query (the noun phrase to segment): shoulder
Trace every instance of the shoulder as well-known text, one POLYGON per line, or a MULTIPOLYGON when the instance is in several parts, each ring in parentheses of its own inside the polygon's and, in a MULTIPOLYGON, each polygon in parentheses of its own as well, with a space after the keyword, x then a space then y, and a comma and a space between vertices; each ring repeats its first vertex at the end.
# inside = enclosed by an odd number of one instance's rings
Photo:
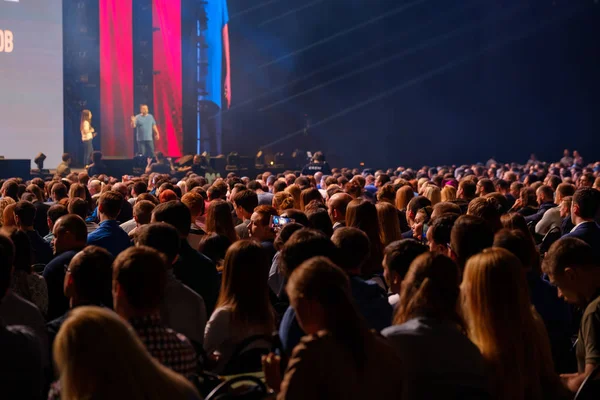
POLYGON ((293 350, 292 355, 293 358, 303 358, 313 356, 321 357, 324 352, 330 352, 338 346, 338 345, 334 337, 325 329, 314 334, 304 336, 293 350))
POLYGON ((600 319, 600 296, 598 296, 598 297, 588 304, 588 305, 585 309, 583 316, 583 320, 582 323, 586 322, 587 321, 592 318, 596 319, 600 319))
POLYGON ((229 322, 233 313, 232 312, 231 308, 227 307, 220 307, 216 309, 215 309, 211 315, 209 322, 209 323, 213 324, 218 323, 222 323, 229 322))

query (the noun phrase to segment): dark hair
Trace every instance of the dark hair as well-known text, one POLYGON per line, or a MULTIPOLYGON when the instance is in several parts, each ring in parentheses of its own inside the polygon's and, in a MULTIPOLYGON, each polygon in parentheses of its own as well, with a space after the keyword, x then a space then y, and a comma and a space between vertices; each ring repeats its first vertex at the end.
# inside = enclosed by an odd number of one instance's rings
POLYGON ((451 248, 457 258, 458 265, 463 268, 470 257, 493 245, 494 233, 488 223, 480 217, 469 215, 465 215, 458 218, 453 227, 451 234, 451 248))
POLYGON ((305 213, 299 210, 293 209, 288 209, 281 212, 281 215, 284 216, 284 215, 292 219, 297 223, 305 227, 310 227, 310 223, 305 213))
POLYGON ((141 194, 146 193, 148 188, 146 183, 143 181, 137 181, 139 182, 135 182, 132 187, 132 191, 138 196, 141 194))
POLYGON ((75 291, 88 301, 97 304, 99 303, 112 308, 112 267, 113 257, 106 249, 95 246, 87 246, 72 259, 69 265, 69 271, 74 283, 75 291))
POLYGON ((77 215, 84 219, 87 217, 88 211, 88 205, 86 201, 82 199, 78 198, 74 198, 69 201, 67 209, 68 213, 77 215))
POLYGON ((222 265, 225 256, 228 249, 232 244, 231 240, 227 237, 216 233, 211 234, 203 235, 200 241, 199 246, 199 251, 203 254, 209 258, 217 265, 222 265))
POLYGON ((552 187, 546 185, 542 185, 536 190, 543 194, 546 199, 553 199, 554 193, 554 189, 553 191, 552 187))
POLYGON ((324 201, 323 197, 318 189, 314 188, 308 188, 303 190, 302 189, 300 201, 301 209, 304 212, 306 207, 311 201, 315 200, 319 202, 323 203, 324 201))
POLYGON ((485 178, 478 180, 478 184, 482 187, 486 194, 492 193, 495 192, 495 188, 493 183, 490 179, 486 178, 485 178))
POLYGON ((575 186, 572 185, 568 183, 562 183, 557 186, 556 193, 560 194, 563 197, 573 196, 575 192, 575 186))
POLYGON ((68 190, 65 184, 58 182, 52 186, 51 192, 54 196, 57 202, 58 201, 68 197, 68 190))
POLYGON ((276 250, 280 251, 292 235, 294 233, 299 230, 305 228, 301 224, 294 222, 284 225, 279 232, 274 242, 274 246, 276 250))
POLYGON ((456 323, 464 329, 464 322, 457 311, 460 292, 460 271, 456 263, 451 259, 444 255, 426 252, 418 256, 412 263, 403 281, 402 288, 400 294, 400 299, 394 319, 394 324, 398 325, 417 317, 427 317, 439 320, 448 320, 456 323))
POLYGON ((134 309, 141 310, 151 310, 159 307, 163 299, 166 283, 167 262, 165 256, 156 250, 149 247, 142 246, 138 247, 131 247, 125 250, 118 255, 113 264, 113 281, 117 281, 123 289, 126 297, 129 303, 134 309))
POLYGON ((169 201, 171 202, 161 203, 155 207, 152 214, 156 222, 165 222, 175 227, 182 237, 188 237, 191 227, 191 215, 190 211, 186 205, 178 201, 169 201))
POLYGON ((477 188, 476 183, 475 183, 470 179, 464 179, 459 182, 459 188, 462 189, 464 197, 467 199, 472 199, 477 196, 476 195, 477 188))
POLYGON ((85 222, 82 217, 74 214, 68 214, 60 217, 60 230, 63 231, 72 233, 75 239, 76 240, 81 243, 85 243, 87 240, 87 227, 85 222))
POLYGON ((278 180, 274 182, 273 187, 273 192, 276 193, 284 191, 287 186, 287 184, 285 181, 281 180, 278 180))
POLYGON ((553 243, 544 259, 543 268, 544 272, 550 275, 562 274, 567 267, 590 268, 588 267, 598 268, 598 261, 593 248, 587 243, 580 239, 571 237, 560 239, 553 243))
POLYGON ((496 233, 494 240, 493 247, 503 248, 509 251, 519 259, 524 267, 533 270, 539 275, 541 275, 540 262, 540 256, 534 242, 526 235, 520 230, 516 230, 503 229, 496 233))
POLYGON ((5 235, 0 233, 0 300, 4 297, 6 293, 8 288, 10 287, 12 271, 15 255, 15 247, 12 241, 9 237, 5 235))
POLYGON ((230 246, 226 253, 223 268, 222 286, 216 307, 230 306, 232 313, 232 319, 243 327, 254 326, 258 325, 264 328, 265 333, 270 333, 275 327, 274 313, 270 303, 269 296, 268 277, 270 264, 267 253, 258 242, 247 240, 240 240, 230 246))
POLYGON ((24 201, 20 201, 16 203, 14 211, 15 217, 19 217, 19 222, 22 226, 29 227, 33 226, 35 218, 36 211, 35 206, 30 202, 24 201))
POLYGON ((321 209, 316 211, 308 213, 310 228, 318 230, 324 233, 327 237, 331 237, 334 233, 333 229, 333 225, 328 213, 327 210, 321 209))
POLYGON ((520 198, 522 203, 522 207, 537 207, 537 199, 536 194, 534 189, 530 187, 523 187, 520 191, 519 196, 520 198))
POLYGON ((494 197, 485 197, 479 197, 472 200, 469 204, 467 214, 479 217, 486 221, 492 230, 496 232, 502 228, 501 219, 500 206, 494 197))
POLYGON ((427 197, 423 196, 417 196, 412 198, 409 202, 407 206, 407 213, 410 213, 416 216, 417 212, 421 209, 428 207, 431 207, 431 202, 427 197))
POLYGON ((103 155, 102 156, 102 152, 98 151, 93 151, 91 157, 93 164, 95 164, 99 163, 102 159, 103 155))
POLYGON ((389 244, 385 249, 385 264, 388 269, 397 273, 400 277, 404 277, 408 271, 411 264, 416 257, 428 251, 428 247, 425 245, 413 239, 403 239, 389 244))
POLYGON ((429 229, 431 232, 431 237, 433 242, 439 245, 446 245, 450 243, 451 233, 453 226, 460 215, 454 214, 445 214, 433 220, 429 229))
POLYGON ((71 155, 68 153, 63 153, 62 157, 62 161, 65 162, 69 161, 71 159, 71 155))
MULTIPOLYGON (((47 216, 50 220, 53 224, 54 223, 60 218, 68 214, 69 214, 68 208, 60 204, 54 204, 49 208, 47 212, 47 216)), ((84 200, 77 198, 79 200, 83 201, 85 205, 87 211, 87 204, 84 200)), ((84 217, 81 218, 85 218, 85 215, 84 217)))
POLYGON ((286 243, 281 251, 281 262, 280 266, 285 276, 289 278, 292 272, 305 261, 313 257, 321 256, 326 257, 335 262, 337 259, 337 249, 330 239, 325 236, 321 232, 305 228, 294 232, 286 243))
POLYGON ((11 179, 8 180, 7 181, 6 180, 2 186, 3 190, 4 188, 5 195, 6 197, 10 197, 11 198, 17 202, 19 201, 18 193, 19 189, 19 185, 15 180, 11 179))
POLYGON ((179 236, 179 233, 172 225, 162 222, 140 226, 136 232, 137 234, 135 240, 136 245, 145 246, 153 248, 164 254, 171 265, 175 260, 179 252, 181 243, 179 236))
POLYGON ((258 205, 258 197, 256 193, 252 190, 241 190, 236 193, 230 200, 237 206, 241 207, 246 212, 251 214, 258 205))
POLYGON ((360 229, 349 227, 338 228, 334 233, 331 240, 338 249, 338 265, 346 271, 358 269, 360 270, 368 258, 370 250, 370 242, 368 236, 360 229))
POLYGON ((459 205, 455 203, 449 202, 440 202, 433 206, 433 212, 437 212, 435 213, 440 216, 446 214, 453 214, 460 215, 461 213, 461 209, 459 205))
POLYGON ((581 187, 574 192, 572 203, 578 207, 579 211, 579 216, 583 219, 593 219, 597 216, 600 204, 600 193, 598 190, 588 187, 581 187))

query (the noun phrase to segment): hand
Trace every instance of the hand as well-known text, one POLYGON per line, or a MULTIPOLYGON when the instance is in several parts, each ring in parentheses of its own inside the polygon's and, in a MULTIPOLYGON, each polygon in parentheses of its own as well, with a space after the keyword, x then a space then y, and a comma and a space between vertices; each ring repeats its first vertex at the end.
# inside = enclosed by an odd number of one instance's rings
POLYGON ((136 117, 135 116, 131 116, 131 122, 134 123, 136 122, 136 117))
POLYGON ((421 222, 413 225, 412 230, 413 228, 413 236, 416 240, 420 241, 422 240, 423 228, 423 222, 421 222))
POLYGON ((152 159, 153 158, 149 157, 147 159, 147 163, 149 166, 152 162, 152 159))
POLYGON ((90 130, 91 133, 94 133, 95 131, 96 130, 92 127, 90 130))
POLYGON ((265 381, 268 386, 276 392, 279 392, 282 380, 281 373, 280 361, 281 361, 280 357, 270 352, 267 356, 262 356, 262 364, 263 370, 265 377, 265 381))
POLYGON ((156 141, 157 139, 157 142, 160 138, 160 135, 157 133, 156 132, 154 137, 156 141))

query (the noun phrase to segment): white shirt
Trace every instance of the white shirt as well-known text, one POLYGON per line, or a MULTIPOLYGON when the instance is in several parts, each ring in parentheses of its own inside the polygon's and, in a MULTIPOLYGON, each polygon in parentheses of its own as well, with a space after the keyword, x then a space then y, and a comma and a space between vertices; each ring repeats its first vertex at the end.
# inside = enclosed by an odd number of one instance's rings
POLYGON ((84 121, 83 124, 83 128, 81 132, 82 137, 82 141, 86 141, 94 139, 93 138, 93 134, 92 134, 89 121, 84 121))

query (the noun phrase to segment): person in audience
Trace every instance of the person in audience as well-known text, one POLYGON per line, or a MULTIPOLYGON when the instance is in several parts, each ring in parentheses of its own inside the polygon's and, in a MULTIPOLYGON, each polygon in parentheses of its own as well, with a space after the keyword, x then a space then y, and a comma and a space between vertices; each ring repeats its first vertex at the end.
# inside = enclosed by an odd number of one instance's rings
POLYGON ((536 193, 534 188, 528 187, 523 187, 520 191, 519 196, 512 208, 511 211, 517 212, 525 217, 533 215, 537 213, 538 209, 537 198, 536 193))
POLYGON ((17 203, 13 201, 13 203, 9 204, 7 204, 4 208, 2 222, 2 229, 10 231, 11 228, 17 228, 14 211, 17 203))
POLYGON ((546 212, 557 206, 554 202, 554 192, 551 187, 546 185, 541 185, 536 191, 537 202, 539 206, 538 211, 534 214, 525 217, 526 222, 536 224, 541 220, 546 212))
POLYGON ((600 276, 597 255, 597 249, 592 248, 588 243, 576 237, 564 237, 553 244, 544 260, 544 270, 552 284, 558 288, 558 295, 567 302, 583 309, 575 350, 577 361, 577 373, 561 375, 563 381, 572 392, 577 392, 584 380, 600 363, 600 337, 599 333, 600 309, 600 276))
POLYGON ((16 180, 12 179, 9 179, 3 183, 0 189, 0 193, 2 196, 2 198, 10 198, 17 202, 19 201, 18 191, 19 189, 19 185, 16 180))
POLYGON ((384 271, 384 278, 391 294, 387 299, 390 305, 395 309, 399 301, 399 294, 401 290, 401 284, 413 260, 421 254, 427 252, 427 246, 413 239, 404 239, 392 243, 385 248, 384 258, 382 263, 384 271))
MULTIPOLYGON (((274 243, 274 246, 277 252, 273 258, 269 274, 268 283, 270 288, 277 299, 283 298, 287 301, 284 291, 285 281, 285 276, 280 264, 281 264, 281 251, 286 243, 294 232, 304 228, 302 225, 294 222, 290 222, 282 227, 278 234, 274 243)), ((285 303, 285 309, 288 306, 285 303)), ((284 308, 281 313, 285 312, 284 308)), ((276 310, 278 314, 280 310, 276 310)))
POLYGON ((140 200, 134 205, 133 212, 133 219, 135 222, 135 227, 128 232, 129 237, 133 238, 137 235, 138 231, 141 227, 150 223, 155 204, 150 201, 146 200, 140 200))
MULTIPOLYGON (((78 307, 91 305, 112 308, 112 266, 113 258, 107 250, 96 246, 88 246, 76 254, 66 268, 63 288, 65 297, 69 300, 69 308, 72 310, 78 307)), ((70 312, 69 310, 62 315, 50 321, 46 324, 50 345, 50 350, 52 350, 52 345, 61 327, 68 317, 70 312)))
POLYGON ((272 353, 262 359, 266 383, 277 393, 280 399, 307 399, 311 398, 354 399, 366 398, 381 399, 401 398, 403 388, 397 376, 403 376, 404 367, 400 357, 384 339, 370 331, 353 304, 347 275, 327 258, 319 257, 307 261, 292 272, 287 287, 291 303, 298 316, 298 321, 308 335, 295 347, 284 376, 281 377, 280 358, 272 353))
MULTIPOLYGON (((370 243, 368 238, 364 232, 358 229, 345 227, 339 229, 332 235, 332 241, 338 250, 338 265, 348 274, 351 292, 359 311, 366 320, 370 328, 380 331, 391 323, 392 308, 388 301, 386 292, 376 283, 372 281, 365 281, 361 276, 362 264, 368 260, 370 243)), ((394 207, 390 205, 394 211, 394 207)))
POLYGON ((273 199, 272 206, 275 207, 278 211, 280 213, 286 210, 294 208, 294 199, 292 195, 284 190, 275 193, 273 199))
POLYGON ((177 260, 173 266, 173 272, 176 278, 193 290, 204 299, 207 315, 213 312, 217 298, 219 289, 217 271, 215 265, 209 258, 190 246, 187 239, 190 231, 191 219, 191 215, 189 210, 182 202, 172 201, 173 202, 163 203, 159 205, 154 209, 151 222, 165 222, 174 227, 178 231, 181 241, 177 260))
POLYGON ((87 166, 87 172, 90 177, 95 176, 99 176, 103 174, 108 174, 108 168, 103 161, 103 154, 99 151, 93 151, 91 157, 92 161, 91 165, 87 166))
MULTIPOLYGON (((1 198, 0 199, 0 227, 1 229, 4 225, 4 214, 5 210, 9 205, 13 205, 13 209, 16 202, 10 197, 3 197, 1 198)), ((44 218, 44 224, 46 224, 46 220, 44 218)), ((14 216, 13 217, 13 223, 14 221, 14 216)), ((47 224, 46 226, 46 231, 47 229, 47 224)), ((13 213, 12 211, 13 215, 14 215, 14 211, 13 213)))
POLYGON ((415 235, 420 237, 419 232, 414 233, 413 226, 418 225, 416 222, 417 213, 421 210, 427 207, 431 207, 431 201, 423 196, 417 196, 412 198, 408 204, 406 212, 406 220, 410 230, 406 231, 402 233, 402 238, 413 238, 415 235))
MULTIPOLYGON (((544 235, 553 228, 561 228, 562 220, 565 217, 561 217, 561 209, 564 199, 573 195, 575 191, 575 187, 572 184, 562 183, 558 185, 556 192, 555 203, 559 205, 546 211, 539 222, 535 225, 535 234, 544 235)), ((568 208, 570 211, 570 204, 568 208)))
POLYGON ((495 186, 496 191, 505 197, 507 201, 508 209, 512 208, 516 200, 516 198, 511 194, 510 189, 510 183, 504 179, 500 179, 496 181, 495 186))
POLYGON ((532 307, 527 291, 524 269, 517 257, 508 251, 500 248, 486 249, 485 251, 468 259, 461 286, 462 301, 462 312, 466 322, 468 336, 479 349, 485 361, 492 391, 497 399, 569 399, 566 389, 555 372, 552 360, 548 335, 541 319, 532 307), (512 323, 506 324, 509 315, 512 323))
POLYGON ((547 281, 543 279, 540 264, 540 257, 531 236, 519 230, 513 230, 503 229, 496 234, 494 240, 494 247, 504 248, 514 254, 520 261, 525 270, 531 302, 541 317, 548 332, 554 363, 557 371, 564 372, 571 372, 575 366, 571 351, 571 337, 575 330, 570 309, 566 303, 557 297, 557 290, 547 281))
POLYGON ((431 220, 435 220, 438 217, 447 214, 454 214, 460 217, 461 213, 461 209, 459 205, 455 203, 451 202, 441 202, 437 204, 432 208, 431 220))
POLYGON ((275 230, 271 225, 271 220, 273 216, 278 216, 278 212, 273 206, 261 205, 255 208, 250 220, 248 227, 249 237, 259 242, 260 244, 265 250, 270 261, 272 260, 276 252, 273 244, 276 236, 275 230))
POLYGON ((18 229, 26 233, 31 245, 32 255, 32 264, 47 264, 52 258, 52 248, 39 234, 34 228, 34 223, 36 208, 31 202, 21 201, 16 204, 14 211, 16 225, 18 229))
POLYGON ((126 322, 113 313, 105 309, 91 306, 83 306, 73 310, 58 332, 53 348, 54 358, 59 378, 59 386, 54 388, 49 398, 77 399, 90 398, 148 400, 170 399, 177 400, 196 400, 200 398, 194 386, 183 377, 164 366, 149 353, 144 344, 126 322))
POLYGON ((400 187, 396 193, 395 206, 400 211, 406 211, 409 203, 411 199, 415 196, 413 188, 409 185, 405 185, 400 187))
POLYGON ((469 179, 464 179, 459 182, 459 185, 457 191, 457 200, 454 202, 459 205, 461 209, 461 214, 466 214, 468 205, 477 195, 477 188, 476 183, 469 179))
MULTIPOLYGON (((70 200, 67 207, 68 213, 76 215, 80 217, 85 221, 88 213, 88 206, 86 201, 80 198, 76 198, 70 200)), ((98 226, 95 222, 91 221, 86 221, 86 226, 88 234, 96 230, 98 226)))
POLYGON ((272 205, 274 195, 264 190, 262 182, 256 181, 250 181, 247 186, 248 189, 253 191, 257 194, 258 200, 258 205, 272 205))
POLYGON ((479 350, 465 335, 465 324, 459 312, 460 286, 460 271, 456 263, 443 254, 425 252, 414 259, 402 283, 400 299, 394 319, 393 326, 384 329, 382 333, 398 351, 408 368, 407 373, 406 385, 403 389, 403 398, 490 398, 484 360, 479 350))
POLYGON ((242 222, 235 227, 235 232, 240 239, 245 239, 249 238, 249 227, 254 210, 258 207, 258 196, 253 190, 243 190, 238 192, 231 198, 237 218, 242 222))
POLYGON ((170 328, 184 335, 189 339, 196 349, 200 350, 202 346, 207 319, 206 308, 203 298, 176 278, 173 272, 173 266, 177 259, 181 243, 179 234, 175 228, 166 223, 156 223, 142 226, 139 230, 135 240, 136 246, 145 246, 153 248, 162 253, 166 258, 167 262, 166 285, 163 300, 160 307, 161 320, 170 328))
POLYGON ((489 197, 479 197, 474 199, 470 202, 467 210, 467 214, 481 218, 489 225, 493 232, 496 232, 502 228, 500 206, 496 199, 489 197))
POLYGON ((479 197, 483 197, 496 191, 493 183, 490 179, 484 178, 479 180, 476 184, 476 193, 479 197))
POLYGON ((433 206, 438 203, 441 202, 441 193, 440 188, 434 185, 426 185, 423 190, 423 196, 429 199, 431 203, 432 207, 433 206))
POLYGON ((55 224, 53 231, 55 237, 54 242, 54 249, 56 256, 51 262, 47 264, 43 271, 43 277, 45 278, 48 289, 48 319, 51 320, 59 317, 65 313, 69 308, 69 302, 67 298, 64 294, 64 281, 66 273, 66 268, 70 263, 74 256, 86 246, 88 234, 86 224, 80 216, 70 214, 60 218, 55 224))
POLYGON ((306 208, 308 204, 312 201, 317 201, 321 203, 325 203, 323 197, 317 188, 312 187, 305 189, 301 192, 300 210, 306 212, 306 208))
POLYGON ((136 203, 137 197, 148 192, 148 187, 146 182, 142 181, 137 181, 132 185, 131 190, 131 196, 128 201, 132 206, 136 203))
POLYGON ((12 291, 20 296, 24 299, 31 302, 36 305, 44 316, 48 313, 48 291, 46 282, 42 276, 33 271, 32 264, 32 255, 31 246, 27 235, 23 232, 15 229, 10 236, 15 248, 13 267, 14 267, 11 283, 11 287, 12 291))
MULTIPOLYGON (((325 236, 320 232, 309 229, 300 229, 292 234, 281 250, 280 261, 280 269, 287 281, 294 270, 305 261, 313 257, 321 256, 329 258, 333 261, 337 261, 338 255, 337 249, 330 239, 325 236)), ((279 335, 281 339, 284 350, 289 354, 305 334, 300 327, 297 322, 294 309, 289 306, 283 315, 279 329, 279 335)))
POLYGON ((577 190, 573 196, 571 208, 571 218, 572 222, 575 227, 563 237, 571 237, 578 238, 586 242, 596 251, 600 253, 600 228, 596 221, 600 207, 600 192, 588 187, 582 187, 577 190))
POLYGON ((128 248, 117 256, 113 264, 113 303, 114 309, 121 317, 129 322, 151 355, 167 367, 185 376, 192 376, 196 371, 197 362, 195 350, 187 338, 167 327, 161 319, 160 308, 163 301, 166 286, 167 264, 166 257, 154 249, 142 246, 128 248))
POLYGON ((225 257, 222 288, 216 307, 207 324, 204 337, 204 351, 216 361, 213 370, 218 373, 227 372, 228 368, 232 368, 230 361, 235 362, 231 358, 237 345, 247 338, 256 335, 270 335, 275 328, 274 312, 269 301, 269 291, 267 283, 269 267, 269 259, 266 252, 258 243, 247 240, 242 240, 235 243, 229 248, 225 257))
POLYGON ((366 233, 371 243, 369 260, 363 264, 363 276, 369 277, 381 271, 381 264, 383 257, 384 246, 380 236, 380 232, 379 221, 375 205, 367 200, 355 199, 348 203, 346 214, 346 222, 347 226, 357 228, 366 233))
MULTIPOLYGON (((48 227, 47 220, 47 214, 50 207, 48 204, 45 204, 45 197, 43 192, 41 188, 34 184, 30 184, 26 189, 28 193, 33 193, 35 196, 33 203, 36 209, 36 212, 34 222, 34 229, 43 237, 47 235, 50 231, 48 227)), ((0 216, 2 215, 2 208, 0 204, 0 216)), ((0 203, 3 201, 0 199, 0 203)))
POLYGON ((376 206, 380 228, 380 236, 383 243, 384 247, 395 241, 402 239, 401 233, 398 212, 392 204, 388 203, 378 203, 376 206))
POLYGON ((451 240, 451 232, 454 225, 459 216, 456 214, 449 213, 451 214, 444 214, 432 220, 431 225, 427 231, 426 236, 429 249, 432 253, 447 255, 448 253, 448 247, 451 240))
POLYGON ((222 272, 224 259, 227 251, 232 243, 227 237, 214 233, 212 234, 204 235, 199 243, 198 250, 204 255, 214 262, 218 272, 222 272))
POLYGON ((456 201, 457 197, 457 193, 456 195, 457 190, 455 187, 448 184, 447 184, 442 188, 441 193, 441 202, 451 202, 456 201))
POLYGON ((470 258, 485 249, 493 245, 494 236, 494 232, 486 221, 481 218, 469 215, 458 217, 452 229, 450 240, 449 256, 457 262, 462 271, 470 258))
POLYGON ((190 232, 188 236, 188 242, 194 249, 198 249, 200 242, 207 233, 195 222, 205 214, 205 205, 204 198, 199 194, 195 192, 189 192, 182 196, 181 201, 189 208, 192 222, 190 228, 190 232))
MULTIPOLYGON (((42 352, 42 344, 32 329, 26 326, 14 325, 8 322, 0 315, 0 351, 3 367, 0 376, 0 385, 2 396, 8 399, 41 399, 44 383, 43 370, 44 366, 42 352)), ((11 272, 15 254, 15 249, 11 240, 6 236, 0 233, 0 305, 4 303, 5 297, 9 295, 11 282, 11 272)))
POLYGON ((333 224, 333 231, 346 226, 346 220, 347 208, 348 204, 352 201, 352 197, 346 193, 340 192, 330 197, 328 204, 328 213, 330 217, 333 224))
POLYGON ((98 201, 98 212, 100 219, 100 223, 97 229, 88 235, 87 244, 101 247, 107 249, 115 257, 130 246, 130 240, 128 235, 119 225, 117 218, 121 210, 122 203, 126 201, 119 192, 109 191, 102 194, 98 201))
POLYGON ((54 239, 53 230, 54 225, 58 219, 65 215, 69 214, 68 208, 60 204, 55 204, 48 209, 47 214, 47 227, 49 231, 43 238, 45 242, 51 245, 54 239))
POLYGON ((234 223, 229 204, 224 200, 217 199, 210 202, 207 212, 206 221, 206 232, 210 234, 212 233, 216 233, 227 237, 232 243, 238 240, 238 237, 234 225, 234 223))
POLYGON ((148 163, 144 173, 149 174, 154 173, 165 174, 171 174, 175 172, 174 169, 173 164, 171 159, 166 157, 160 150, 154 153, 156 161, 153 162, 152 158, 148 157, 148 163))
POLYGON ((301 200, 300 201, 301 193, 301 189, 295 184, 291 184, 286 187, 285 191, 292 195, 294 199, 294 205, 293 209, 295 209, 300 210, 301 206, 300 204, 301 200))
POLYGON ((50 205, 57 204, 62 204, 63 199, 65 202, 68 198, 68 190, 66 186, 62 183, 57 183, 52 186, 51 193, 51 197, 52 203, 51 201, 50 205))

